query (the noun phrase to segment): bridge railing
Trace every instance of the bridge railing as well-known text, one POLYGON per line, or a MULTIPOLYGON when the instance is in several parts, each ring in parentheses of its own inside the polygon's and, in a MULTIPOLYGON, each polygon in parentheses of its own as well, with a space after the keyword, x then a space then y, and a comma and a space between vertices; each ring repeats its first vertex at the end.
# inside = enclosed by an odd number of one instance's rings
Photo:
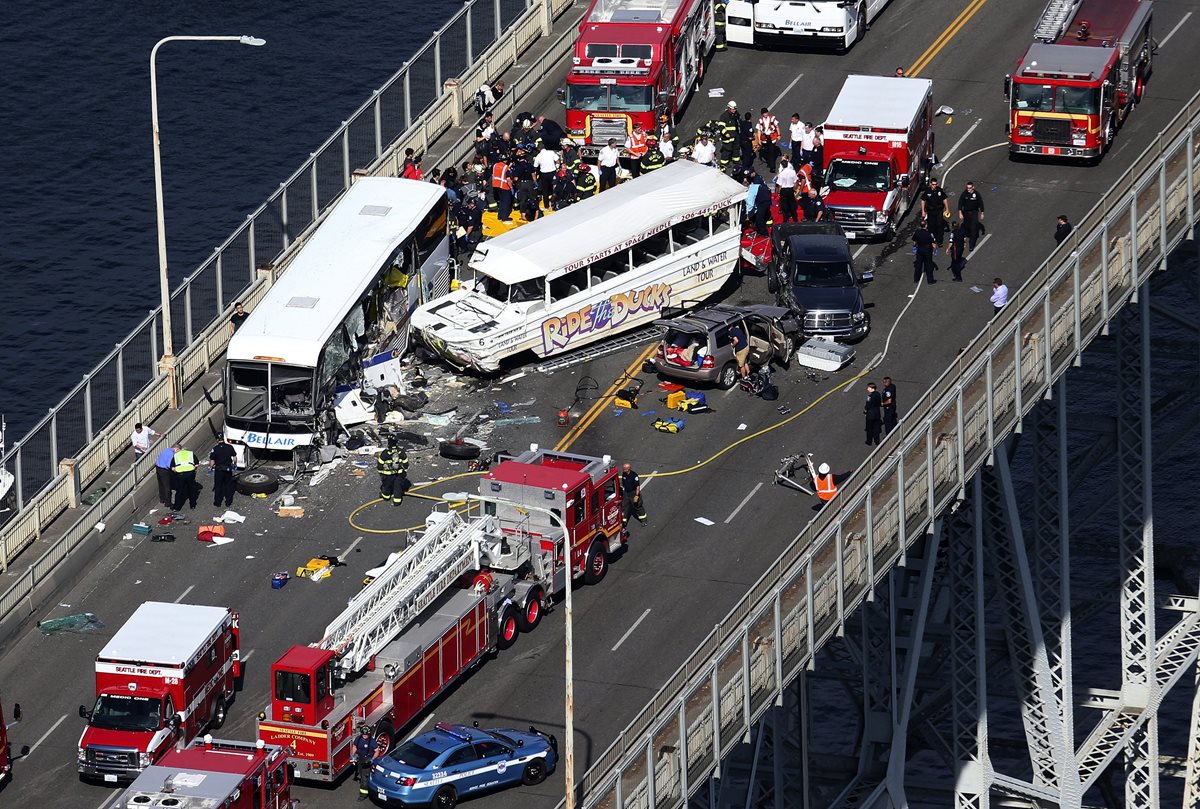
MULTIPOLYGON (((570 0, 469 0, 290 177, 171 295, 181 385, 186 388, 200 378, 224 351, 228 338, 228 306, 236 299, 253 308, 338 197, 348 187, 359 166, 371 174, 397 176, 406 147, 421 152, 458 121, 473 102, 474 89, 508 69, 531 44, 546 33, 547 15, 558 16, 573 4, 570 0)), ((16 476, 17 511, 0 531, 0 572, 71 504, 76 487, 89 487, 129 446, 129 436, 136 421, 150 422, 168 409, 171 391, 159 367, 160 309, 155 309, 0 459, 16 476), (60 461, 73 458, 76 472, 63 471, 60 461)))
POLYGON ((813 520, 584 774, 577 788, 584 809, 667 809, 681 804, 701 785, 802 668, 812 667, 815 655, 945 508, 962 496, 972 475, 1148 278, 1195 226, 1200 184, 1200 96, 1196 95, 1021 289, 930 388, 883 443, 840 488, 838 497, 813 520))

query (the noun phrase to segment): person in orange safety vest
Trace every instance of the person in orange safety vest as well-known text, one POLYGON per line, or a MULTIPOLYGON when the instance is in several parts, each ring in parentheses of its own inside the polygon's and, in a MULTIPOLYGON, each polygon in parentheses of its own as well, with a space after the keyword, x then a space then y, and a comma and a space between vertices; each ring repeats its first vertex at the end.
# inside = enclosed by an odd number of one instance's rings
POLYGON ((512 182, 508 165, 504 160, 500 159, 493 164, 492 177, 492 187, 497 206, 497 214, 500 222, 511 222, 512 198, 512 182))
POLYGON ((646 154, 648 150, 647 136, 644 131, 641 123, 635 123, 633 130, 626 140, 625 147, 630 158, 630 171, 633 178, 639 177, 641 170, 641 160, 646 154))
POLYGON ((817 496, 824 501, 830 501, 837 493, 837 487, 832 473, 830 467, 827 463, 821 463, 813 480, 817 496))

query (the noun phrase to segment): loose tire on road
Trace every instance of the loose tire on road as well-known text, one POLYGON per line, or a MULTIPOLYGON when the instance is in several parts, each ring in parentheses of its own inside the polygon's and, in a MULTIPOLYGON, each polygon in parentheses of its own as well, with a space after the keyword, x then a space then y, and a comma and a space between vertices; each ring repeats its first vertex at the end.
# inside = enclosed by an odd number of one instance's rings
POLYGON ((280 481, 277 475, 271 471, 254 469, 241 472, 237 476, 235 485, 237 492, 244 495, 263 494, 272 494, 278 489, 280 481))
POLYGON ((473 460, 479 457, 481 451, 479 446, 461 441, 444 441, 440 443, 439 450, 442 457, 454 460, 473 460))

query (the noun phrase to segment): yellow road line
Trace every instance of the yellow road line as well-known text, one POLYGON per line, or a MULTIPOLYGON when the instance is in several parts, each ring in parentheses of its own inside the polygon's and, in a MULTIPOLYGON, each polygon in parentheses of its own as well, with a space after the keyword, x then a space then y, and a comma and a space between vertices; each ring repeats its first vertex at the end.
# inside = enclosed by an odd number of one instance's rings
POLYGON ((906 72, 905 76, 915 76, 929 64, 932 60, 957 34, 962 28, 988 0, 973 0, 912 65, 906 72))
POLYGON ((658 346, 658 341, 654 341, 641 353, 613 383, 592 405, 578 421, 558 443, 555 447, 555 451, 566 451, 595 420, 607 405, 618 388, 632 377, 636 371, 658 346))

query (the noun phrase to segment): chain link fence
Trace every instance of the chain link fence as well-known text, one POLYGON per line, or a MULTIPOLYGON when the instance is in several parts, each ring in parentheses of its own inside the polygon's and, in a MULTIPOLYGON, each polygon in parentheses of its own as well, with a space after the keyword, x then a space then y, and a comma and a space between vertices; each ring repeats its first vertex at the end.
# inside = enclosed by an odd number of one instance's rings
MULTIPOLYGON (((367 167, 372 174, 398 174, 404 146, 423 152, 432 140, 458 122, 472 102, 474 89, 514 65, 519 55, 547 31, 548 21, 572 6, 572 0, 469 0, 378 90, 197 269, 171 295, 172 332, 184 387, 199 378, 225 347, 229 306, 237 299, 251 305, 259 299, 330 205, 349 185, 356 170, 367 167)), ((0 532, 0 570, 70 503, 68 488, 76 485, 59 469, 62 458, 79 459, 79 485, 87 487, 127 448, 133 423, 155 419, 169 407, 170 395, 159 367, 161 318, 156 308, 23 437, 0 458, 0 466, 14 473, 16 508, 0 532)))

